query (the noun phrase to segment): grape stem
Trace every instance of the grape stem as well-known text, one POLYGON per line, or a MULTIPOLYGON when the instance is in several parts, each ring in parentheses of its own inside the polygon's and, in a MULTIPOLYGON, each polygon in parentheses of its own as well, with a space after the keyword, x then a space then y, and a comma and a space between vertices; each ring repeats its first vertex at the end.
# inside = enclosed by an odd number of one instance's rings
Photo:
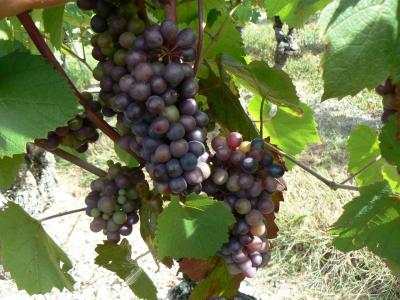
POLYGON ((206 23, 204 22, 203 9, 203 0, 198 0, 198 18, 199 36, 196 49, 196 57, 194 65, 194 73, 196 74, 198 70, 200 64, 201 58, 201 51, 203 46, 204 34, 206 23))
POLYGON ((340 183, 340 184, 344 184, 349 181, 351 180, 364 171, 380 160, 383 157, 380 155, 378 155, 375 159, 371 161, 361 168, 356 172, 340 183))
POLYGON ((261 102, 260 113, 260 135, 263 140, 263 129, 264 119, 264 115, 263 113, 265 101, 265 97, 263 97, 261 102))
POLYGON ((82 208, 73 210, 60 213, 53 215, 40 219, 39 218, 39 222, 43 222, 48 220, 53 219, 67 215, 73 214, 85 211, 86 210, 86 206, 85 208, 82 208))
POLYGON ((136 1, 137 5, 138 9, 139 9, 138 13, 140 17, 144 22, 147 26, 150 22, 147 14, 146 5, 146 4, 144 0, 138 0, 136 1))
POLYGON ((164 11, 166 20, 167 20, 171 21, 175 23, 177 22, 176 5, 177 5, 176 0, 168 0, 164 5, 164 11))
POLYGON ((53 154, 58 156, 87 171, 97 176, 102 177, 106 176, 107 174, 106 172, 75 156, 65 151, 60 149, 52 150, 48 149, 43 143, 39 141, 35 141, 35 145, 53 154))
POLYGON ((86 59, 81 57, 68 47, 66 45, 62 45, 62 50, 63 50, 69 54, 73 57, 75 58, 84 65, 92 72, 93 72, 93 70, 89 64, 87 63, 86 59))
MULTIPOLYGON (((84 106, 87 112, 87 116, 90 121, 105 134, 115 143, 117 143, 121 136, 111 126, 95 113, 89 109, 88 110, 89 101, 82 96, 68 76, 60 64, 57 60, 49 47, 42 36, 40 32, 34 23, 28 11, 23 13, 18 15, 20 21, 28 34, 43 57, 49 61, 52 65, 59 73, 65 77, 70 87, 79 100, 79 103, 84 106)), ((127 150, 125 150, 143 165, 143 160, 137 156, 134 152, 127 150)))
POLYGON ((279 149, 275 146, 267 142, 265 142, 268 148, 273 151, 283 156, 303 169, 321 181, 333 190, 344 189, 346 190, 359 191, 359 188, 355 186, 347 185, 341 183, 337 183, 326 178, 310 168, 292 156, 283 151, 279 149))

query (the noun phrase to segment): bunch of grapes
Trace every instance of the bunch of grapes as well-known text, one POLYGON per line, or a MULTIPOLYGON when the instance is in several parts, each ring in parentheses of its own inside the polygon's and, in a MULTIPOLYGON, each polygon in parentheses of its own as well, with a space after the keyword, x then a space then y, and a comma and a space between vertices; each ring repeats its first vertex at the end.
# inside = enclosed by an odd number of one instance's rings
MULTIPOLYGON (((67 126, 58 127, 56 130, 48 133, 47 138, 48 139, 38 140, 43 143, 48 150, 56 150, 60 145, 74 149, 79 153, 83 153, 87 151, 90 143, 96 142, 99 138, 99 134, 96 127, 87 117, 86 112, 81 112, 73 119, 68 122, 67 126)), ((89 109, 102 117, 101 110, 101 106, 98 102, 94 101, 92 95, 89 93, 81 93, 89 102, 89 109)))
POLYGON ((133 151, 146 161, 146 167, 155 184, 156 189, 162 193, 182 194, 188 192, 201 192, 201 183, 210 172, 209 167, 205 162, 208 157, 204 144, 207 134, 208 115, 200 110, 194 98, 198 91, 198 85, 191 65, 186 63, 194 60, 196 55, 196 33, 190 28, 179 30, 174 22, 166 21, 159 25, 146 26, 136 15, 135 10, 127 1, 113 2, 99 0, 90 2, 94 5, 84 5, 78 1, 78 5, 86 9, 93 9, 96 13, 92 20, 92 29, 97 33, 92 40, 94 46, 93 55, 100 62, 94 73, 95 78, 99 80, 101 89, 100 96, 104 103, 103 112, 107 117, 117 114, 117 128, 123 137, 119 143, 122 147, 133 151))
POLYGON ((265 215, 274 212, 274 204, 272 200, 272 194, 281 188, 282 178, 285 170, 283 165, 275 161, 273 153, 265 150, 265 142, 261 139, 255 139, 251 142, 243 141, 241 134, 232 131, 227 138, 217 136, 211 141, 215 154, 210 158, 212 173, 210 177, 203 185, 204 192, 224 202, 229 207, 236 218, 236 222, 230 232, 230 240, 222 248, 220 253, 227 261, 229 271, 234 274, 242 273, 248 277, 253 277, 257 269, 266 265, 270 258, 269 246, 266 229, 265 215))
POLYGON ((376 88, 377 93, 382 96, 383 109, 383 113, 381 117, 382 123, 386 124, 389 120, 390 117, 400 111, 400 88, 394 84, 390 79, 387 79, 384 84, 381 85, 376 88))
POLYGON ((93 232, 98 232, 102 230, 110 241, 118 242, 121 236, 128 236, 132 231, 132 225, 136 224, 139 220, 138 211, 141 205, 140 195, 140 190, 148 188, 142 171, 129 168, 118 163, 109 162, 109 168, 107 176, 98 178, 91 183, 91 191, 86 198, 85 201, 87 208, 86 212, 88 216, 93 217, 90 228, 93 232))

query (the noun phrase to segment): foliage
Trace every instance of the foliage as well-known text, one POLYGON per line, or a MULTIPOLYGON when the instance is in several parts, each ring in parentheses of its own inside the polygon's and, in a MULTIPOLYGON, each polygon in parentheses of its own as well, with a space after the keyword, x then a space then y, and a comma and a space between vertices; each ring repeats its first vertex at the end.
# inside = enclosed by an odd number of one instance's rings
POLYGON ((9 202, 4 210, 0 214, 0 225, 1 231, 0 240, 2 247, 2 261, 5 271, 10 272, 19 289, 26 290, 30 295, 35 294, 43 294, 50 291, 54 287, 60 290, 66 289, 73 290, 74 279, 69 275, 68 271, 72 268, 72 264, 67 255, 47 234, 39 222, 31 217, 17 204, 9 202))
POLYGON ((152 300, 157 298, 157 291, 151 280, 135 260, 132 260, 131 255, 131 247, 128 241, 125 238, 119 245, 105 240, 104 244, 96 246, 96 251, 98 255, 95 260, 95 263, 117 274, 129 287, 133 291, 138 298, 152 300))
MULTIPOLYGON (((301 28, 311 16, 325 7, 320 19, 322 30, 327 43, 322 62, 324 90, 322 100, 355 95, 365 88, 373 89, 389 77, 399 80, 398 46, 399 42, 398 0, 336 0, 244 1, 238 2, 205 0, 203 4, 205 31, 200 57, 199 88, 213 121, 224 131, 239 131, 247 141, 262 135, 290 155, 298 157, 311 143, 320 143, 313 109, 300 101, 294 81, 285 71, 270 67, 265 61, 247 60, 239 28, 249 22, 256 22, 265 11, 269 19, 277 16, 290 27, 301 28), (250 95, 251 101, 243 100, 242 95, 250 95)), ((40 57, 15 16, 0 22, 0 188, 8 188, 12 183, 23 160, 26 144, 42 138, 74 117, 79 111, 75 98, 65 79, 40 57)), ((365 125, 360 125, 350 133, 347 149, 349 155, 348 172, 355 175, 355 181, 360 191, 358 196, 344 206, 344 212, 329 232, 335 236, 333 244, 339 249, 346 252, 366 248, 384 259, 394 269, 400 264, 399 254, 400 187, 399 113, 378 132, 365 125)), ((141 196, 140 221, 140 232, 155 259, 171 267, 173 259, 181 259, 181 272, 191 266, 204 276, 195 278, 199 282, 190 299, 205 299, 211 297, 234 298, 242 278, 229 273, 225 262, 214 256, 228 240, 228 232, 236 220, 223 203, 201 195, 192 194, 169 198, 152 191, 141 196), (201 262, 190 258, 207 259, 201 262)), ((24 289, 30 294, 49 292, 54 287, 72 289, 74 281, 68 273, 72 266, 67 256, 44 231, 40 223, 30 217, 17 205, 10 202, 0 214, 1 254, 5 270, 10 272, 20 289, 24 289)), ((67 73, 84 89, 90 84, 89 76, 93 61, 86 59, 86 48, 90 43, 91 34, 90 23, 91 14, 77 9, 75 3, 34 11, 32 17, 59 59, 75 61, 66 65, 67 73), (76 45, 83 49, 76 54, 76 45)), ((137 297, 156 300, 157 291, 150 278, 131 257, 131 245, 124 239, 119 245, 107 242, 97 247, 97 264, 115 273, 128 284, 137 297)), ((178 22, 198 30, 197 0, 183 0, 177 4, 178 22)), ((144 167, 116 143, 115 153, 123 163, 130 167, 144 167)), ((275 237, 278 231, 274 213, 267 215, 267 221, 274 226, 269 237, 275 237)), ((160 9, 154 8, 150 16, 154 22, 165 19, 160 9)), ((278 212, 281 192, 275 203, 278 212)))
POLYGON ((184 257, 191 258, 206 258, 214 254, 228 238, 228 227, 234 223, 234 219, 228 209, 226 209, 222 203, 202 196, 192 194, 188 196, 183 204, 179 203, 178 199, 174 198, 159 217, 156 235, 158 254, 161 258, 168 256, 175 258, 180 258, 184 257))

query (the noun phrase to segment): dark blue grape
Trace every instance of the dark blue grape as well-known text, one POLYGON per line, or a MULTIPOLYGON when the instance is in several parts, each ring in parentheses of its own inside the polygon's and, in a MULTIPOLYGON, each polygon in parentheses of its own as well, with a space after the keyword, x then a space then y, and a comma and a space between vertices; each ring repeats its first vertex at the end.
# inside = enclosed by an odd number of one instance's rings
POLYGON ((187 153, 180 158, 180 163, 184 171, 190 171, 194 169, 196 167, 197 163, 197 157, 192 153, 187 153))
POLYGON ((172 192, 176 194, 178 194, 184 192, 187 188, 187 183, 183 177, 178 177, 170 180, 169 186, 172 192))
POLYGON ((205 147, 203 143, 198 141, 190 141, 189 144, 189 151, 194 154, 194 155, 198 157, 205 153, 205 147))
POLYGON ((251 143, 251 148, 254 149, 264 149, 264 147, 265 143, 263 139, 259 138, 254 139, 251 143))
POLYGON ((178 160, 176 159, 172 159, 166 163, 166 167, 168 175, 173 178, 176 177, 180 176, 183 174, 183 170, 178 160))
POLYGON ((273 157, 271 153, 267 152, 265 152, 263 156, 262 163, 263 166, 268 167, 272 164, 273 160, 273 157))
POLYGON ((174 123, 172 124, 171 124, 167 133, 167 136, 169 140, 173 141, 181 139, 185 136, 185 130, 182 124, 178 123, 174 123))
POLYGON ((113 101, 112 107, 115 111, 120 112, 121 112, 125 111, 128 106, 131 102, 130 98, 127 94, 123 93, 116 96, 113 101))
POLYGON ((199 111, 195 113, 194 117, 196 121, 198 127, 203 127, 207 126, 208 122, 209 122, 209 118, 207 114, 203 112, 199 111))
POLYGON ((255 173, 258 169, 258 164, 256 160, 252 157, 247 157, 243 159, 241 165, 242 170, 249 173, 255 173))
POLYGON ((283 166, 277 164, 273 164, 268 167, 268 171, 269 175, 275 178, 279 178, 279 177, 283 176, 283 175, 285 171, 283 167, 283 166))
POLYGON ((166 166, 163 164, 159 164, 154 168, 153 173, 155 178, 158 182, 167 183, 168 183, 169 179, 166 166))

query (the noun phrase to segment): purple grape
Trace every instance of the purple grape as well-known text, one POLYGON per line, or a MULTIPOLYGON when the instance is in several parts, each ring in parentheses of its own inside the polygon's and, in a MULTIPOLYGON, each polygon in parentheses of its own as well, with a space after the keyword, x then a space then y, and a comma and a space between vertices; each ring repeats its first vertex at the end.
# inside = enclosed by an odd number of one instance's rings
POLYGON ((189 78, 185 80, 184 80, 180 87, 181 96, 185 98, 190 98, 194 97, 197 93, 198 92, 199 86, 197 82, 194 78, 189 78))
POLYGON ((169 145, 163 144, 156 149, 155 153, 155 157, 156 161, 160 163, 164 163, 170 160, 171 158, 171 154, 169 145))
POLYGON ((123 236, 127 236, 131 234, 133 229, 131 224, 130 226, 129 224, 127 225, 122 225, 120 229, 119 228, 119 233, 123 236))
POLYGON ((178 194, 184 192, 187 188, 187 183, 183 177, 178 177, 171 179, 169 185, 170 188, 173 193, 178 194))
POLYGON ((106 228, 107 222, 103 219, 101 217, 97 217, 92 220, 90 224, 90 230, 94 232, 99 232, 104 229, 106 228))
POLYGON ((167 133, 167 136, 169 140, 174 141, 181 139, 185 136, 185 130, 182 124, 178 123, 175 123, 171 124, 169 129, 167 133))
POLYGON ((125 61, 128 66, 128 67, 133 68, 140 64, 141 63, 145 62, 147 59, 147 57, 145 53, 139 50, 132 50, 128 51, 126 56, 125 61))
POLYGON ((242 162, 241 167, 243 171, 250 173, 255 173, 258 169, 258 164, 256 160, 252 157, 247 157, 242 160, 242 162))
POLYGON ((160 76, 155 76, 157 77, 152 78, 150 82, 151 89, 154 94, 161 95, 165 92, 167 88, 167 84, 165 80, 160 76))
POLYGON ((260 211, 253 209, 248 212, 247 213, 245 217, 246 222, 251 226, 257 226, 263 224, 264 217, 260 211))
POLYGON ((150 127, 156 133, 161 135, 166 133, 168 130, 170 126, 170 124, 167 118, 163 117, 159 117, 155 119, 154 120, 150 127))
POLYGON ((163 41, 163 37, 161 34, 158 30, 146 30, 144 34, 144 39, 146 44, 150 49, 154 49, 159 48, 163 45, 164 39, 163 41))
POLYGON ((178 93, 173 89, 168 89, 163 93, 162 97, 167 105, 171 105, 175 103, 177 101, 178 97, 178 93))
POLYGON ((195 46, 196 40, 196 34, 194 30, 190 28, 186 28, 179 32, 178 36, 177 37, 177 43, 176 41, 177 46, 181 47, 182 48, 189 48, 195 46))
POLYGON ((184 171, 191 171, 196 167, 197 163, 197 157, 192 153, 186 153, 180 158, 180 162, 181 166, 184 171))
POLYGON ((172 141, 170 145, 170 151, 173 157, 178 158, 182 157, 185 154, 189 151, 189 145, 186 140, 182 139, 174 141, 172 141))
POLYGON ((179 105, 180 112, 185 115, 194 115, 198 108, 197 103, 195 99, 190 98, 181 102, 179 105))
POLYGON ((149 84, 143 83, 134 83, 129 90, 129 94, 133 99, 138 101, 141 102, 145 101, 151 94, 151 89, 149 84))
POLYGON ((135 79, 140 82, 147 82, 152 78, 154 74, 153 69, 151 64, 143 62, 144 63, 139 63, 135 68, 132 75, 134 75, 135 79))
POLYGON ((164 78, 172 87, 176 87, 177 86, 181 83, 184 78, 184 73, 182 69, 180 64, 176 63, 171 63, 166 66, 164 74, 164 78))
POLYGON ((104 196, 100 198, 98 202, 98 209, 105 213, 109 213, 113 212, 114 208, 115 208, 116 202, 114 198, 109 196, 104 196))
POLYGON ((183 173, 182 167, 177 159, 172 159, 166 163, 166 166, 167 172, 169 176, 174 178, 175 177, 181 176, 183 173))
POLYGON ((213 172, 212 176, 211 177, 213 182, 217 185, 222 185, 226 183, 229 177, 229 175, 227 171, 225 169, 221 168, 216 168, 213 172))
POLYGON ((180 122, 184 127, 187 132, 189 132, 195 129, 196 127, 196 121, 194 117, 193 116, 183 115, 180 118, 180 122))
POLYGON ((185 172, 183 176, 186 181, 189 185, 193 185, 200 184, 203 180, 203 176, 201 170, 198 168, 196 168, 191 171, 187 172, 185 172))
POLYGON ((108 232, 107 235, 107 239, 110 241, 117 243, 120 241, 121 237, 120 238, 120 233, 116 232, 108 232))

